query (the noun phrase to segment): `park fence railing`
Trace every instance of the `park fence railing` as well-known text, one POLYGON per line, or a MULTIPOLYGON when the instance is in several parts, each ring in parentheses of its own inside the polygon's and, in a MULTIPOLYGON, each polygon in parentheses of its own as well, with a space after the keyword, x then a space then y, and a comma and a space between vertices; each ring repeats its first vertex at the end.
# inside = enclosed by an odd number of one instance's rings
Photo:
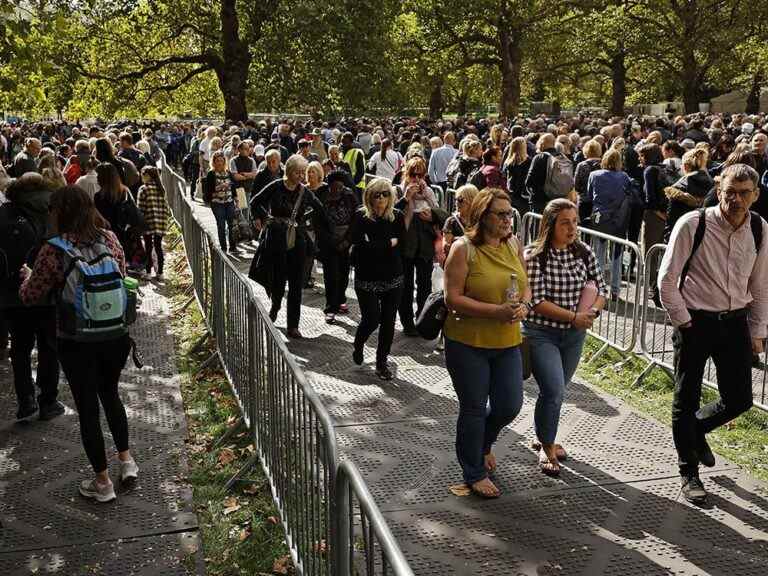
MULTIPOLYGON (((240 273, 219 247, 213 237, 196 218, 187 191, 187 182, 162 157, 160 161, 161 177, 173 218, 179 227, 192 277, 192 293, 185 307, 196 300, 208 331, 205 337, 214 339, 216 352, 205 363, 219 359, 253 442, 254 455, 227 485, 232 486, 254 465, 260 463, 268 479, 273 497, 280 514, 287 542, 297 573, 308 576, 346 576, 355 573, 408 576, 412 573, 357 469, 352 464, 340 465, 334 426, 329 414, 289 351, 254 291, 254 284, 240 273), (373 565, 368 558, 377 558, 373 565), (375 570, 365 571, 371 565, 375 570)), ((238 428, 234 427, 216 445, 220 445, 238 428)))

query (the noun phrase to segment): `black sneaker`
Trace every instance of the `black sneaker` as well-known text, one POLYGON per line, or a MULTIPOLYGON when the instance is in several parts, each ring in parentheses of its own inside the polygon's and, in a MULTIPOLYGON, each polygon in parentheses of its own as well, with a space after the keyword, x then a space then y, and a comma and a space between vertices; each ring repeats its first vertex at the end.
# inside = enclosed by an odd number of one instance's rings
POLYGON ((279 308, 275 309, 276 308, 271 308, 269 314, 269 316, 270 320, 274 323, 277 319, 279 311, 279 308))
POLYGON ((20 401, 16 416, 18 420, 24 420, 34 415, 38 410, 38 405, 37 401, 34 396, 30 396, 20 401))
POLYGON ((707 494, 699 477, 698 474, 691 474, 687 476, 682 476, 682 482, 681 491, 686 500, 694 504, 701 504, 705 502, 707 498, 707 494))
POLYGON ((375 373, 378 378, 384 381, 391 381, 393 378, 393 374, 385 364, 381 366, 377 366, 375 373))
POLYGON ((352 356, 353 360, 356 365, 362 365, 364 360, 363 351, 362 347, 358 349, 355 345, 352 356))
POLYGON ((714 467, 716 463, 715 457, 710 448, 708 444, 704 435, 702 434, 698 441, 697 447, 697 451, 698 459, 701 464, 706 467, 714 467))
POLYGON ((39 414, 39 420, 44 421, 51 420, 65 413, 66 410, 64 404, 57 400, 49 404, 40 405, 39 414))

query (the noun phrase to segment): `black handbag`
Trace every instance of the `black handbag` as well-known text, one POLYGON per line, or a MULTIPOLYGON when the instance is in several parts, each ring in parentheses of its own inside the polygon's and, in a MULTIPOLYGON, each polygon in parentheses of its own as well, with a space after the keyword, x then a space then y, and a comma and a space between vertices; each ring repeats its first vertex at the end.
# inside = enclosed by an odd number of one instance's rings
POLYGON ((442 330, 446 319, 448 315, 448 310, 446 305, 443 291, 439 290, 430 294, 427 299, 418 318, 415 323, 415 327, 420 336, 428 340, 433 340, 437 338, 442 330))

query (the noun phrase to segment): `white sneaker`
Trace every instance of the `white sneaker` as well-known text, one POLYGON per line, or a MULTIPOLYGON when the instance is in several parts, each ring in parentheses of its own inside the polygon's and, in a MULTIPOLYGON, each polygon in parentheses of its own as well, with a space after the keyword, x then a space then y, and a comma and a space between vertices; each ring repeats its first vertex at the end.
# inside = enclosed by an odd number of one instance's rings
POLYGON ((139 468, 134 460, 132 459, 127 461, 120 461, 121 475, 121 483, 125 484, 134 483, 136 482, 138 475, 139 468))
POLYGON ((104 503, 109 502, 116 499, 113 483, 110 481, 106 484, 100 484, 94 479, 90 480, 82 480, 79 487, 79 491, 81 495, 87 498, 96 500, 97 502, 104 503))

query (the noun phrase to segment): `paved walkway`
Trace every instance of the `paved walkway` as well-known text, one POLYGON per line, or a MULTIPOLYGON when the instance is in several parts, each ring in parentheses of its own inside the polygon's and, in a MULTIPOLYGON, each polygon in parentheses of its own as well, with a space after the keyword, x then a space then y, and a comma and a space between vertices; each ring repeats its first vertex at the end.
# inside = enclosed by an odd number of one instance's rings
MULTIPOLYGON (((356 461, 416 575, 530 574, 539 576, 560 574, 641 576, 667 574, 749 576, 768 573, 768 487, 753 480, 721 457, 716 467, 702 474, 711 496, 708 508, 691 507, 681 496, 670 429, 644 417, 618 399, 576 381, 567 391, 559 437, 571 455, 559 479, 548 478, 537 471, 535 454, 529 448, 533 435, 532 413, 537 391, 535 381, 526 382, 524 407, 519 417, 504 431, 495 450, 500 463, 496 479, 504 495, 494 502, 452 495, 448 487, 462 481, 453 449, 457 403, 442 357, 431 343, 396 335, 391 358, 396 377, 384 384, 373 375, 374 347, 366 346, 364 367, 352 364, 352 339, 360 316, 351 290, 350 314, 331 327, 325 324, 322 309, 325 299, 318 291, 305 290, 300 328, 306 340, 287 342, 334 418, 342 455, 356 461)), ((238 267, 246 272, 253 247, 247 245, 238 258, 238 267)), ((210 211, 200 206, 197 210, 206 223, 215 229, 210 211)), ((285 308, 277 319, 277 326, 285 329, 285 308)))
MULTIPOLYGON (((34 574, 87 575, 182 576, 204 573, 196 519, 191 504, 191 490, 186 481, 185 445, 186 429, 170 324, 169 301, 158 287, 150 283, 141 286, 141 309, 132 333, 144 358, 145 367, 139 372, 130 361, 121 378, 121 395, 127 407, 132 451, 141 469, 138 486, 128 494, 118 491, 118 501, 103 506, 85 500, 77 493, 78 482, 92 473, 81 444, 77 415, 72 411, 50 422, 33 421, 20 424, 14 422, 16 407, 10 364, 5 360, 0 367, 0 575, 9 576, 34 574)), ((63 375, 60 399, 69 407, 75 406, 63 375)), ((115 457, 109 465, 113 482, 120 472, 115 457)), ((103 425, 109 452, 114 450, 105 421, 103 425)))

